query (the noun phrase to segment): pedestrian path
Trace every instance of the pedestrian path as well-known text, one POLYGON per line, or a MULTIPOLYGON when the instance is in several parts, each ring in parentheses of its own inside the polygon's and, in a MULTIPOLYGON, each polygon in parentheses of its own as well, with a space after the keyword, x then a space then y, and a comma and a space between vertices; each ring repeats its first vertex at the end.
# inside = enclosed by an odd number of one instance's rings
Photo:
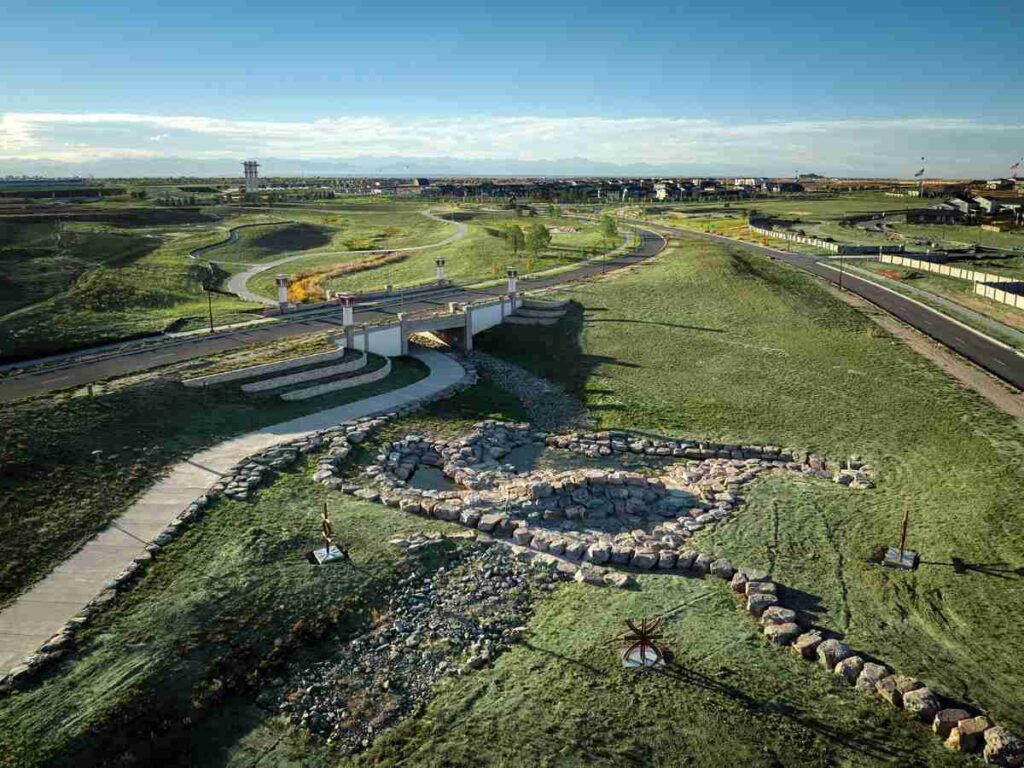
POLYGON ((124 513, 77 552, 0 613, 0 676, 15 667, 51 637, 88 602, 95 597, 135 558, 144 554, 146 546, 192 502, 244 458, 269 447, 294 440, 339 423, 397 409, 435 395, 463 379, 464 369, 457 361, 434 350, 411 350, 410 355, 429 366, 429 375, 410 385, 348 404, 334 407, 274 425, 222 442, 172 466, 168 474, 137 499, 124 513))

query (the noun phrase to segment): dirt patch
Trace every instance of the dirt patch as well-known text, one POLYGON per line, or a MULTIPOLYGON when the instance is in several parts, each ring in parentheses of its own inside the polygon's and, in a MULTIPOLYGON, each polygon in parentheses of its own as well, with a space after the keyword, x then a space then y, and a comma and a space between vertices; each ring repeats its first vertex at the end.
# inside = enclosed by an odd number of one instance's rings
POLYGON ((893 336, 903 341, 913 350, 931 361, 963 385, 980 395, 1001 410, 1019 420, 1020 424, 1024 428, 1024 395, 1014 390, 995 377, 956 354, 943 345, 904 323, 862 298, 829 286, 829 290, 839 299, 858 309, 875 323, 893 336))

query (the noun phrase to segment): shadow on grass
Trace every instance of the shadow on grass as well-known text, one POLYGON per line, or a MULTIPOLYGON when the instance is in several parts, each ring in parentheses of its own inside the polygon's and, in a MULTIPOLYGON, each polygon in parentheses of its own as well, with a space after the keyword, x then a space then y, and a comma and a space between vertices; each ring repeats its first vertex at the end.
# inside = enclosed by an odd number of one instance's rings
POLYGON ((919 560, 919 566, 931 566, 950 567, 958 574, 976 573, 1002 579, 1024 578, 1024 566, 1015 568, 1008 567, 1007 563, 1003 562, 993 563, 969 563, 958 557, 952 557, 950 562, 919 560))
POLYGON ((861 731, 853 732, 837 728, 803 712, 793 705, 785 702, 762 701, 750 696, 737 687, 721 682, 693 669, 684 666, 677 661, 671 660, 663 669, 651 669, 651 672, 670 678, 686 686, 703 690, 715 695, 731 699, 753 713, 763 713, 782 717, 816 734, 830 743, 874 759, 890 761, 893 756, 908 760, 913 756, 912 752, 889 743, 866 736, 861 731))
POLYGON ((590 323, 614 323, 650 325, 664 327, 699 331, 717 333, 725 333, 725 329, 712 328, 690 325, 655 321, 639 320, 633 320, 622 318, 598 318, 592 319, 588 318, 585 322, 590 323))

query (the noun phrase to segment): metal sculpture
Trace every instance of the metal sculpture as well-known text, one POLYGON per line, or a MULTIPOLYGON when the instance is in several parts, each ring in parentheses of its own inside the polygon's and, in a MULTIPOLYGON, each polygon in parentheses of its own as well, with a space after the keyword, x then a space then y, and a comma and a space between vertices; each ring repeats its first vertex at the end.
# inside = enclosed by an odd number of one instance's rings
POLYGON ((640 619, 639 626, 627 618, 626 623, 630 630, 615 638, 616 642, 627 647, 622 655, 624 664, 628 666, 652 667, 664 664, 664 657, 657 644, 661 638, 661 634, 658 630, 662 621, 662 617, 646 618, 640 619), (639 661, 634 661, 634 654, 639 650, 639 661))

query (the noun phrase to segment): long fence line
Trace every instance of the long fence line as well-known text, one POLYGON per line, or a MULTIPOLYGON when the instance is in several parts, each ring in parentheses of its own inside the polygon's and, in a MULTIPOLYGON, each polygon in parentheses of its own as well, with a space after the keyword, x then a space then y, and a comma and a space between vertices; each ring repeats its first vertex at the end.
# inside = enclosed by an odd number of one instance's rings
POLYGON ((841 244, 831 241, 783 230, 776 230, 750 221, 748 228, 757 233, 765 236, 810 245, 838 254, 900 253, 905 252, 905 245, 882 245, 878 246, 841 244))
POLYGON ((911 268, 969 281, 974 283, 974 290, 976 294, 1019 309, 1024 309, 1024 292, 1016 293, 997 288, 992 285, 1012 285, 1020 291, 1024 286, 1024 279, 1008 277, 1000 275, 955 267, 950 265, 884 254, 880 257, 883 263, 911 268))

